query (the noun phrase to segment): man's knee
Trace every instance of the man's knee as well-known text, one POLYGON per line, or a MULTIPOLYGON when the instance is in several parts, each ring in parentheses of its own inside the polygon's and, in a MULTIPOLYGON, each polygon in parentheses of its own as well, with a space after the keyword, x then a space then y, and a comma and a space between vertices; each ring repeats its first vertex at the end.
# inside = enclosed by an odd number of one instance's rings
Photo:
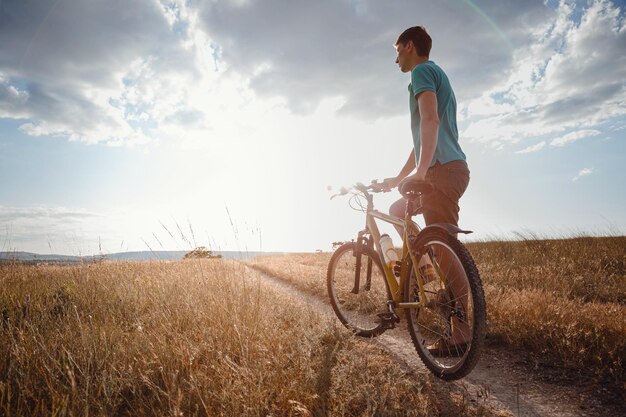
POLYGON ((406 204, 405 200, 403 199, 402 199, 395 202, 390 206, 389 210, 389 214, 396 217, 403 217, 405 212, 406 204))

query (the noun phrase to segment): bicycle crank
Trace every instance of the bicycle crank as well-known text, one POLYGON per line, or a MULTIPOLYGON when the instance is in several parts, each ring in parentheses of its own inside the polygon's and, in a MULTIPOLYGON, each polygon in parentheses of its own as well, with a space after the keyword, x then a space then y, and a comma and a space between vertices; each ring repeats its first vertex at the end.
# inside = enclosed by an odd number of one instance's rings
POLYGON ((396 313, 393 305, 393 301, 388 301, 387 304, 388 311, 376 315, 381 319, 381 326, 385 329, 395 329, 395 324, 400 322, 400 318, 396 313))

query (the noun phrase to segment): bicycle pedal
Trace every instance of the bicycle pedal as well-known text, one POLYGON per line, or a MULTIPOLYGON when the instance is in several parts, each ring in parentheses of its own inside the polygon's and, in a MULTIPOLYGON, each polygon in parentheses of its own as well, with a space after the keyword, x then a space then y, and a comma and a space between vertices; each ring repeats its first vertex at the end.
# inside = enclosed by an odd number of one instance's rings
POLYGON ((391 329, 395 328, 395 324, 400 322, 400 318, 394 313, 390 312, 383 312, 385 313, 380 313, 376 315, 381 319, 381 324, 383 328, 387 329, 391 329))

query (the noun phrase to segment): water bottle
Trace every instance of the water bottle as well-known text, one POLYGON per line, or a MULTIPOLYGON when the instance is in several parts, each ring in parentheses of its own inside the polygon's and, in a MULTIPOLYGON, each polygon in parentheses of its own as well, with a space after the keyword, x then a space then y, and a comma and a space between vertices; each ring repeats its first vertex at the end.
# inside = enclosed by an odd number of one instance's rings
POLYGON ((392 240, 388 234, 382 234, 379 243, 382 251, 385 262, 391 269, 398 263, 399 259, 397 253, 394 248, 392 240))

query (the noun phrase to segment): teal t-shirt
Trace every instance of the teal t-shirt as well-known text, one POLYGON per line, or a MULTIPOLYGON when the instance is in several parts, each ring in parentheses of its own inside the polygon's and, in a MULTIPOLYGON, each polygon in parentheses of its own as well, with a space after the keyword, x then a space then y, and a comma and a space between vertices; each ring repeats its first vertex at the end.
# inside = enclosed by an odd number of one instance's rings
POLYGON ((430 166, 432 166, 438 161, 442 164, 456 160, 467 160, 458 142, 458 132, 456 118, 456 99, 447 76, 441 68, 432 61, 428 60, 416 66, 411 72, 411 84, 409 84, 411 127, 415 152, 416 163, 418 165, 421 145, 420 116, 416 97, 420 92, 431 91, 435 92, 437 99, 439 121, 438 138, 435 153, 430 166))

